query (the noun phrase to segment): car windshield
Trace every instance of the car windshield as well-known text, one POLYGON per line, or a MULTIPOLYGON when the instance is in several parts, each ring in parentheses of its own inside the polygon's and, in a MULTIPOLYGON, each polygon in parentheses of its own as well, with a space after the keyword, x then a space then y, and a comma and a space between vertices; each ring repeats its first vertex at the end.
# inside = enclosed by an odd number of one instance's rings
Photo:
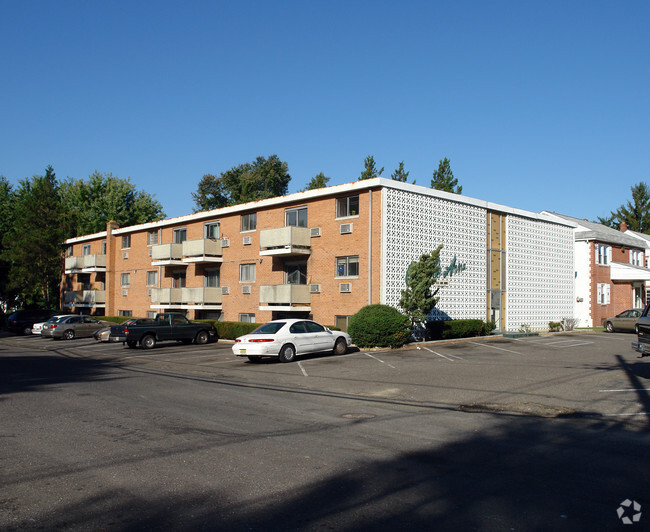
POLYGON ((251 334, 274 334, 278 332, 287 322, 272 322, 261 326, 250 333, 251 334))

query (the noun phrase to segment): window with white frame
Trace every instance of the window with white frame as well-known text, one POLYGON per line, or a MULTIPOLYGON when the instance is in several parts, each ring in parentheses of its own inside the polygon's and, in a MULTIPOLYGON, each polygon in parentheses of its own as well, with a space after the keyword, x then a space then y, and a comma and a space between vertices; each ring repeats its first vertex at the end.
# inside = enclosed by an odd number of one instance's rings
POLYGON ((146 316, 149 319, 155 319, 157 312, 158 311, 147 311, 146 316))
POLYGON ((336 277, 344 277, 359 276, 359 260, 358 256, 347 256, 345 257, 338 257, 336 260, 336 277))
POLYGON ((249 323, 255 323, 255 314, 247 313, 241 313, 243 314, 239 314, 239 320, 240 322, 249 323))
POLYGON ((356 216, 360 215, 359 214, 359 195, 355 195, 337 199, 337 212, 336 214, 337 218, 356 216))
POLYGON ((220 222, 212 222, 204 224, 204 232, 205 238, 212 239, 220 239, 220 222))
POLYGON ((612 256, 612 250, 611 246, 603 244, 596 244, 596 264, 602 265, 606 265, 610 264, 612 256))
POLYGON ((643 266, 644 262, 643 257, 643 252, 638 250, 630 250, 630 262, 632 265, 639 266, 643 266))
POLYGON ((121 276, 121 286, 124 287, 129 287, 130 285, 130 273, 122 273, 121 276))
POLYGON ((90 244, 84 244, 82 247, 82 256, 86 256, 91 254, 91 248, 90 244))
POLYGON ((147 271, 147 276, 146 280, 147 286, 157 286, 158 282, 158 272, 154 270, 155 271, 147 271))
POLYGON ((254 282, 256 277, 256 264, 240 264, 240 282, 254 282))
POLYGON ((132 315, 132 311, 130 310, 118 310, 118 316, 131 317, 132 315))
POLYGON ((183 228, 177 228, 173 230, 173 243, 177 243, 175 244, 181 243, 185 241, 187 237, 187 230, 184 226, 183 228))
POLYGON ((256 213, 248 213, 250 214, 245 214, 241 216, 241 232, 252 231, 256 230, 256 213))
POLYGON ((147 233, 147 245, 157 245, 158 243, 158 230, 152 230, 147 233))
POLYGON ((610 304, 610 285, 606 283, 597 283, 597 303, 603 305, 610 304))
POLYGON ((123 235, 122 238, 122 249, 129 249, 131 246, 131 235, 123 235))
POLYGON ((308 212, 307 207, 302 207, 298 208, 287 209, 285 212, 285 226, 308 227, 307 220, 307 216, 308 212))

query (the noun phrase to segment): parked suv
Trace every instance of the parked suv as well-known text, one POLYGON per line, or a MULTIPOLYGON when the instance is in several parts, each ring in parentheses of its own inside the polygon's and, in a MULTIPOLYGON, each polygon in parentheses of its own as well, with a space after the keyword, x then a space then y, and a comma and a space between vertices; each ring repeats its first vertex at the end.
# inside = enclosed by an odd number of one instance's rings
POLYGON ((17 311, 9 315, 7 319, 7 328, 8 330, 17 334, 31 334, 31 330, 34 324, 45 321, 57 313, 58 311, 42 309, 27 309, 17 311))

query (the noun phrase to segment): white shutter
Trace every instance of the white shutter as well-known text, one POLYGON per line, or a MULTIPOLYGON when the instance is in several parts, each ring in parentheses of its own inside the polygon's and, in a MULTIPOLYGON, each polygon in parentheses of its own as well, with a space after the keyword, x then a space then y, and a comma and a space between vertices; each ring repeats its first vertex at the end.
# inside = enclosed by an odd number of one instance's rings
MULTIPOLYGON (((605 284, 604 287, 605 291, 605 304, 609 304, 610 302, 610 286, 609 284, 605 284)), ((610 250, 611 252, 611 247, 610 250)))

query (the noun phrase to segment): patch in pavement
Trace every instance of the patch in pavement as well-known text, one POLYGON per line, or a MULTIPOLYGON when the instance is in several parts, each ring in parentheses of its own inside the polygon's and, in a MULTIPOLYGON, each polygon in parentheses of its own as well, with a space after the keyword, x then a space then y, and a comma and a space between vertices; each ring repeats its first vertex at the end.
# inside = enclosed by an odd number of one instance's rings
POLYGON ((480 403, 460 405, 459 410, 471 413, 493 413, 530 416, 550 418, 565 417, 572 417, 577 415, 576 411, 572 409, 563 407, 558 407, 534 403, 515 402, 513 403, 480 403))

